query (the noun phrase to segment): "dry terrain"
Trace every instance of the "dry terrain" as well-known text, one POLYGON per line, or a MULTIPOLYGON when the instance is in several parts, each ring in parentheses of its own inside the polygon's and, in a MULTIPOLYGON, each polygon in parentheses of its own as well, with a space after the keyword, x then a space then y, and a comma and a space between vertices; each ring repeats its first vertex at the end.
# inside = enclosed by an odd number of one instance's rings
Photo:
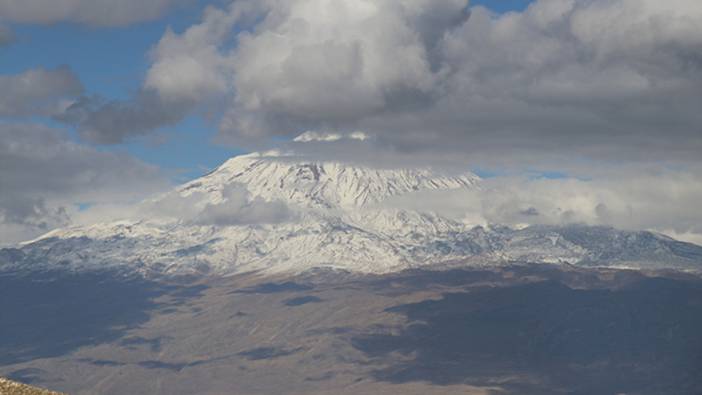
POLYGON ((0 377, 0 395, 62 395, 59 393, 50 391, 30 386, 12 381, 0 377))
POLYGON ((694 278, 611 270, 558 269, 536 266, 471 271, 409 272, 388 276, 362 276, 324 272, 293 278, 262 278, 252 275, 177 283, 120 279, 106 274, 68 278, 4 277, 0 295, 3 322, 13 322, 0 330, 0 376, 77 395, 86 394, 422 394, 569 394, 573 393, 690 394, 702 392, 702 284, 694 278))

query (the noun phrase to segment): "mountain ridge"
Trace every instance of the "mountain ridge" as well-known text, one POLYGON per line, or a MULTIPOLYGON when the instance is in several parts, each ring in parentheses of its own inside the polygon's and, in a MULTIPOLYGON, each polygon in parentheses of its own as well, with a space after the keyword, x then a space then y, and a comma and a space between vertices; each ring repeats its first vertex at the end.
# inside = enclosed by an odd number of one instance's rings
POLYGON ((565 263, 590 266, 672 269, 698 271, 702 262, 702 247, 644 231, 626 231, 600 226, 571 225, 557 226, 538 225, 517 229, 494 225, 477 226, 429 211, 409 210, 382 204, 390 198, 427 190, 451 192, 480 187, 480 178, 471 173, 448 174, 430 169, 380 169, 337 162, 313 161, 274 151, 264 153, 253 153, 232 158, 208 174, 140 204, 136 218, 56 230, 16 248, 0 250, 0 270, 61 267, 77 271, 121 267, 146 275, 224 275, 255 271, 266 273, 298 273, 316 268, 331 268, 363 273, 387 273, 406 269, 439 267, 446 262, 461 262, 466 266, 497 265, 513 262, 565 263))

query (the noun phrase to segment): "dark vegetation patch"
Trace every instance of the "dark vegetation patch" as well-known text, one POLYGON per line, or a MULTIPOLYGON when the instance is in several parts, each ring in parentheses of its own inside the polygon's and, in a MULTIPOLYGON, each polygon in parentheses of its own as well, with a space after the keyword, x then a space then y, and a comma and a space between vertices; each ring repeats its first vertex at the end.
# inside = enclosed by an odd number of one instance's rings
POLYGON ((369 280, 363 279, 357 284, 363 289, 369 285, 377 293, 389 296, 397 296, 415 292, 419 289, 429 288, 433 286, 458 287, 467 285, 471 285, 480 282, 498 282, 502 280, 503 276, 502 272, 494 270, 448 270, 440 271, 418 270, 408 270, 396 274, 392 274, 376 278, 371 276, 369 280))
POLYGON ((234 293, 259 294, 268 294, 292 292, 298 292, 307 291, 312 289, 312 287, 307 285, 291 282, 274 283, 265 283, 254 286, 241 289, 234 291, 234 293))
POLYGON ((77 361, 86 363, 91 364, 97 366, 105 366, 110 367, 123 366, 126 364, 121 362, 111 360, 107 360, 88 358, 78 358, 77 361))
POLYGON ((322 374, 317 376, 305 377, 305 381, 311 382, 315 382, 326 381, 331 379, 335 377, 337 375, 333 372, 326 372, 322 374))
POLYGON ((348 327, 330 327, 328 328, 322 328, 309 330, 307 333, 310 335, 323 335, 328 334, 339 335, 343 335, 348 334, 353 332, 353 329, 348 327))
MULTIPOLYGON (((639 281, 645 277, 641 272, 632 270, 578 268, 573 266, 530 263, 523 262, 503 267, 490 269, 451 269, 438 271, 415 269, 377 277, 372 276, 349 284, 356 284, 356 289, 364 289, 369 286, 374 292, 389 296, 397 296, 413 293, 420 289, 439 287, 473 288, 477 285, 484 284, 488 286, 523 284, 546 279, 563 283, 575 288, 610 288, 614 286, 621 286, 639 281)), ((673 273, 666 273, 672 278, 684 278, 689 277, 684 275, 677 276, 673 273)))
MULTIPOLYGON (((444 293, 442 299, 402 305, 387 310, 407 316, 407 325, 398 333, 370 333, 352 338, 352 346, 389 366, 375 372, 375 379, 396 383, 425 381, 440 385, 466 383, 479 386, 492 385, 502 377, 520 377, 528 379, 510 381, 505 386, 510 394, 547 394, 551 393, 594 394, 636 393, 641 394, 685 394, 702 393, 702 282, 637 276, 637 281, 616 279, 610 288, 572 289, 562 283, 583 280, 567 278, 578 274, 560 272, 548 281, 477 289, 470 292, 444 293)), ((440 275, 439 281, 454 281, 440 275)))
POLYGON ((42 381, 41 379, 42 375, 46 374, 45 370, 34 368, 25 368, 14 371, 7 375, 7 378, 14 381, 27 384, 37 383, 42 381))
MULTIPOLYGON (((103 271, 87 273, 35 272, 30 275, 10 274, 0 274, 0 358, 0 366, 37 359, 65 355, 79 348, 117 341, 125 336, 130 329, 138 327, 149 319, 151 313, 174 304, 182 303, 186 298, 199 296, 204 290, 203 286, 169 285, 137 277, 126 277, 113 271, 103 271), (172 295, 170 301, 158 304, 155 299, 165 295, 172 295)), ((154 352, 160 348, 160 339, 127 338, 121 341, 123 345, 147 344, 154 352)))
POLYGON ((238 355, 242 356, 249 360, 257 360, 272 359, 290 355, 294 354, 302 350, 302 348, 290 349, 281 348, 275 347, 260 347, 238 353, 238 355))
POLYGON ((234 356, 230 355, 231 356, 225 356, 207 359, 202 359, 189 362, 167 362, 159 360, 148 360, 142 361, 137 363, 138 366, 149 369, 162 369, 174 371, 178 372, 188 367, 193 367, 230 359, 234 356))
POLYGON ((135 349, 134 345, 135 346, 147 346, 151 352, 160 352, 161 348, 164 338, 160 337, 154 338, 147 338, 136 336, 129 336, 131 337, 126 337, 120 340, 118 344, 126 347, 131 349, 135 349))
POLYGON ((298 306, 307 304, 312 303, 319 303, 323 301, 323 300, 317 297, 313 296, 302 296, 304 297, 299 297, 288 299, 283 302, 286 306, 298 306))
POLYGON ((175 288, 169 293, 169 297, 173 298, 174 303, 178 304, 185 303, 187 300, 196 298, 201 297, 208 286, 200 284, 201 285, 182 285, 175 288))
POLYGON ((170 363, 161 361, 153 360, 143 361, 138 363, 139 366, 149 369, 164 369, 174 371, 181 371, 184 367, 189 366, 189 363, 170 363))

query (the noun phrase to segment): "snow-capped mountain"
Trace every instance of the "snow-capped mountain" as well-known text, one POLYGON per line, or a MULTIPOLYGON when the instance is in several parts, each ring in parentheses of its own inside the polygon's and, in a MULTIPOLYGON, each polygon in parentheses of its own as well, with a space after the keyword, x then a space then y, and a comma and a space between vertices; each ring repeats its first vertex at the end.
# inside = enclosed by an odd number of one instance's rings
POLYGON ((123 268, 145 274, 228 274, 254 271, 273 272, 297 272, 324 267, 367 273, 385 273, 410 268, 451 265, 490 265, 514 262, 538 262, 631 267, 666 267, 696 270, 702 262, 702 247, 678 241, 649 232, 627 232, 601 227, 572 226, 564 227, 535 226, 519 230, 502 227, 478 227, 436 213, 399 209, 383 203, 389 198, 422 191, 480 188, 480 179, 472 173, 453 175, 426 169, 381 169, 335 162, 317 162, 278 152, 250 154, 232 158, 214 171, 171 192, 140 203, 132 219, 56 230, 17 248, 0 250, 0 268, 6 270, 56 268, 83 270, 106 268, 123 268))
POLYGON ((419 190, 465 188, 477 186, 479 178, 471 173, 454 176, 449 176, 433 172, 428 169, 375 169, 332 162, 310 162, 287 156, 275 151, 265 153, 256 153, 240 156, 230 159, 213 172, 178 189, 180 194, 186 196, 193 193, 202 192, 215 196, 221 195, 222 191, 234 184, 243 184, 251 195, 270 201, 280 200, 286 203, 310 208, 339 209, 351 209, 381 202, 389 197, 419 190))

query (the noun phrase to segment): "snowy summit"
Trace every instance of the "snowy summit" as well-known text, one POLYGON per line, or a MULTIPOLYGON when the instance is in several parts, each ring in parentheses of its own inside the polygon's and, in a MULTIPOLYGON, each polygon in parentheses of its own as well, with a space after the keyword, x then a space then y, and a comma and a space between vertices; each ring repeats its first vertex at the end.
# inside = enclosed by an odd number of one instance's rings
POLYGON ((471 173, 454 175, 423 168, 381 169, 335 162, 312 161, 274 151, 234 157, 209 174, 183 185, 168 193, 143 202, 133 208, 133 218, 112 222, 55 230, 16 249, 5 249, 0 252, 0 261, 5 269, 56 267, 84 270, 120 268, 146 275, 221 275, 257 271, 266 273, 299 272, 317 268, 330 268, 363 273, 385 273, 412 268, 472 265, 499 265, 518 262, 564 263, 627 267, 668 267, 696 269, 702 257, 702 248, 648 232, 627 232, 601 227, 570 226, 564 227, 534 226, 519 230, 498 226, 478 226, 429 211, 401 209, 384 203, 390 198, 426 191, 442 191, 447 193, 480 187, 480 178, 471 173))

